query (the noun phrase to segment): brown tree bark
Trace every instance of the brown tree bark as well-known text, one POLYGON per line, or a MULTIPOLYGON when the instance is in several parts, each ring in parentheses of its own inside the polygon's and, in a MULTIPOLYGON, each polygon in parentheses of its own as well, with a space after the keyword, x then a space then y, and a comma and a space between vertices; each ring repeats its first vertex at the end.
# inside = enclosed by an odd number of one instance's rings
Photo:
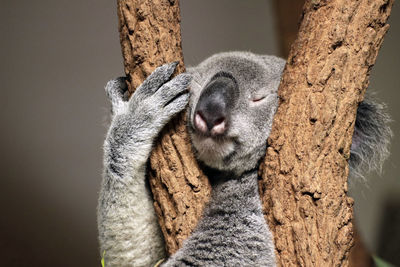
POLYGON ((353 200, 347 196, 348 160, 357 106, 362 99, 368 84, 368 77, 388 27, 386 23, 393 1, 387 0, 361 0, 357 1, 339 0, 326 1, 308 0, 304 7, 299 33, 290 53, 279 90, 280 105, 274 119, 273 128, 268 141, 269 145, 262 171, 261 189, 266 218, 274 235, 278 261, 283 266, 348 266, 348 255, 353 242, 352 219, 352 210, 353 200))
MULTIPOLYGON (((300 19, 305 0, 275 0, 274 3, 275 11, 277 18, 277 25, 280 53, 282 57, 287 58, 291 47, 295 40, 299 29, 300 19)), ((352 267, 368 267, 373 266, 373 259, 367 247, 366 247, 360 234, 357 230, 357 225, 353 225, 354 235, 354 245, 351 249, 349 257, 350 265, 352 267)))
MULTIPOLYGON (((266 217, 275 237, 277 257, 282 266, 330 266, 347 265, 347 255, 352 243, 352 200, 347 197, 347 163, 357 104, 361 100, 368 83, 368 75, 388 27, 386 21, 392 5, 392 0, 350 0, 336 0, 330 1, 308 0, 305 6, 299 34, 290 54, 279 91, 280 103, 271 134, 266 159, 261 168, 263 179, 260 184, 266 217)), ((179 122, 175 121, 167 126, 151 156, 150 181, 153 191, 156 209, 169 253, 174 253, 195 226, 210 192, 209 183, 198 167, 193 157, 182 117, 179 122)), ((125 63, 125 71, 130 80, 130 91, 134 90, 155 67, 166 62, 178 60, 182 63, 179 22, 179 0, 118 0, 120 37, 125 63)))
MULTIPOLYGON (((188 134, 185 125, 185 114, 180 114, 164 129, 151 155, 149 170, 149 178, 155 202, 155 208, 164 237, 168 254, 173 254, 195 227, 205 204, 209 197, 211 189, 207 178, 201 171, 192 153, 188 134)), ((178 72, 184 71, 183 58, 181 44, 179 0, 118 0, 118 11, 120 39, 124 61, 125 71, 129 81, 128 86, 131 94, 156 67, 166 63, 176 61, 180 62, 178 72)))

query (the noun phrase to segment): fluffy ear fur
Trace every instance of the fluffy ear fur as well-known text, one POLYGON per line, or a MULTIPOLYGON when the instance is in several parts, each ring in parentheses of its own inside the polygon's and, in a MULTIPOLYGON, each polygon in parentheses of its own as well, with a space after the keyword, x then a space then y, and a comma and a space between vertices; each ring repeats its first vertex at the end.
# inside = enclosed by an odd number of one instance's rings
POLYGON ((363 102, 361 102, 358 108, 351 148, 351 153, 349 162, 350 168, 350 176, 362 178, 363 179, 366 173, 373 171, 381 172, 383 163, 389 157, 389 144, 393 134, 389 126, 391 119, 387 111, 386 105, 377 101, 372 95, 367 94, 363 102))

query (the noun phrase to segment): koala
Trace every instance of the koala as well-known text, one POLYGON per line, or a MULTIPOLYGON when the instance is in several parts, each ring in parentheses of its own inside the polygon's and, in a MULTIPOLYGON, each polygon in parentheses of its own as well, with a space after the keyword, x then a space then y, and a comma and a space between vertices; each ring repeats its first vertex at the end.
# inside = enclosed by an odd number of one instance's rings
MULTIPOLYGON (((178 63, 170 63, 157 68, 137 89, 129 100, 126 96, 126 84, 123 78, 110 81, 106 86, 106 92, 112 104, 112 120, 104 144, 104 170, 98 206, 98 226, 100 247, 106 266, 152 266, 165 257, 164 243, 154 210, 152 197, 146 179, 146 166, 155 139, 168 121, 187 106, 187 126, 196 158, 212 184, 212 195, 195 230, 178 251, 162 264, 162 266, 276 266, 273 237, 263 216, 257 181, 258 166, 265 153, 274 115, 278 105, 277 91, 285 64, 284 60, 274 56, 257 55, 249 52, 228 52, 214 55, 184 73, 170 79, 178 63)), ((388 155, 388 146, 391 134, 388 124, 390 120, 384 107, 369 96, 359 105, 349 162, 353 176, 362 176, 365 170, 379 169, 388 155)))

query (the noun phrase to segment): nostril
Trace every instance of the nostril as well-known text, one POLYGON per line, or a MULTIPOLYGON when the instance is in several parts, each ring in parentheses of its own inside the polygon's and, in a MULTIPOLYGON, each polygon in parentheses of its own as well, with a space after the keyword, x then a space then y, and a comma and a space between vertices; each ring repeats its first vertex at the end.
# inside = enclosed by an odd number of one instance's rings
POLYGON ((214 121, 214 125, 211 130, 211 134, 214 135, 219 135, 224 134, 227 128, 226 125, 225 121, 225 117, 222 117, 214 121))
POLYGON ((207 133, 208 129, 206 121, 204 117, 201 112, 197 111, 195 115, 194 122, 195 128, 201 132, 203 133, 207 133))
POLYGON ((218 118, 218 119, 214 121, 214 126, 216 126, 224 122, 225 121, 225 117, 222 117, 218 118))

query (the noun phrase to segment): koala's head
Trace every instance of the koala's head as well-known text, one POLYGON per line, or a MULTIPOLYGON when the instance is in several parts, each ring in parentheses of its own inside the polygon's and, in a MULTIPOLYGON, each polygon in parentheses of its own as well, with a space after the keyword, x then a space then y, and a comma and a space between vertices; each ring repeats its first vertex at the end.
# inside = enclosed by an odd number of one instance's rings
POLYGON ((274 114, 278 104, 277 91, 280 81, 281 74, 285 64, 285 60, 272 56, 263 56, 245 52, 229 52, 215 55, 207 59, 197 66, 187 70, 193 75, 191 86, 191 95, 188 114, 188 126, 197 159, 212 168, 239 174, 256 167, 260 159, 265 155, 266 141, 269 135, 274 114))

